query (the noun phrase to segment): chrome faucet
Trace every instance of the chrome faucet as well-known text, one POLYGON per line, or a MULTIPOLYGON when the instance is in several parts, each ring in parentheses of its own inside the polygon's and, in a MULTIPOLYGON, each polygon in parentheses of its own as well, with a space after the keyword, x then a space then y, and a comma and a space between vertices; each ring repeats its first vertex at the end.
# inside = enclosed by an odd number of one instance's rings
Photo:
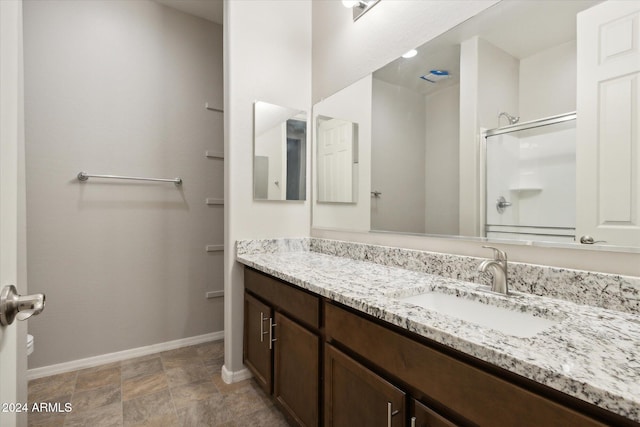
POLYGON ((505 252, 494 247, 488 246, 484 246, 482 247, 494 250, 494 259, 489 259, 485 260, 479 265, 478 270, 480 272, 486 272, 488 268, 492 270, 493 276, 491 291, 507 295, 508 294, 507 273, 507 256, 505 252))

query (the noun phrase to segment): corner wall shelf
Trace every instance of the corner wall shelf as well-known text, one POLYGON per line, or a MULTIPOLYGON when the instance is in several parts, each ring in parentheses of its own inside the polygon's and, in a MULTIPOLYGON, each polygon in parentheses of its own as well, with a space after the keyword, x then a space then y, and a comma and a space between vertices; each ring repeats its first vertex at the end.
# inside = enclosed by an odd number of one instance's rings
POLYGON ((523 192, 528 191, 532 192, 537 191, 541 191, 544 189, 541 187, 513 187, 508 189, 511 191, 523 192))
POLYGON ((224 152, 207 150, 206 152, 205 150, 205 155, 207 158, 211 158, 224 159, 224 152))
POLYGON ((217 298, 224 297, 224 290, 220 290, 218 291, 207 291, 205 295, 207 299, 217 298))
POLYGON ((205 109, 211 111, 222 113, 224 113, 224 110, 219 108, 211 107, 208 102, 205 102, 205 109))

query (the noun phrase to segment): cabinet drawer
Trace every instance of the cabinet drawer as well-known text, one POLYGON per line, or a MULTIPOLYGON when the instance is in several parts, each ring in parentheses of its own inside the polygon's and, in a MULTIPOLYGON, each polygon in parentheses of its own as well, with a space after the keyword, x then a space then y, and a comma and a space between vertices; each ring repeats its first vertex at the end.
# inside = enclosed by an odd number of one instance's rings
POLYGON ((328 341, 337 341, 410 386, 414 387, 430 398, 442 404, 468 420, 479 425, 526 426, 590 427, 604 425, 591 418, 456 359, 353 313, 331 304, 325 304, 325 330, 328 341))
POLYGON ((245 289, 262 298, 274 307, 288 314, 292 317, 314 328, 319 328, 320 324, 320 298, 276 279, 251 269, 245 268, 245 275, 244 279, 245 289))

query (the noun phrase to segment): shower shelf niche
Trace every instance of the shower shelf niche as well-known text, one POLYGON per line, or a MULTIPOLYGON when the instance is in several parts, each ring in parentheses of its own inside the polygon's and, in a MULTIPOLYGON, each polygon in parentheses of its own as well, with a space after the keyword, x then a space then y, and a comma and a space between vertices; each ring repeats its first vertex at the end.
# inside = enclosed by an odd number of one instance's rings
POLYGON ((536 192, 541 191, 544 189, 541 187, 536 187, 530 186, 532 187, 511 187, 510 186, 509 191, 520 192, 536 192))

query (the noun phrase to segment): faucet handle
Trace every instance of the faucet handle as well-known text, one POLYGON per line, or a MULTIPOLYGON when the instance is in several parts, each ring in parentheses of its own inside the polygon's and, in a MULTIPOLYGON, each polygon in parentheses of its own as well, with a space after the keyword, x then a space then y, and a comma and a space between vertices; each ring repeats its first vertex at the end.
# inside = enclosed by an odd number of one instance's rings
POLYGON ((492 249, 494 253, 494 259, 498 261, 502 261, 506 262, 507 260, 507 253, 495 247, 489 246, 484 246, 483 244, 482 248, 492 249))

